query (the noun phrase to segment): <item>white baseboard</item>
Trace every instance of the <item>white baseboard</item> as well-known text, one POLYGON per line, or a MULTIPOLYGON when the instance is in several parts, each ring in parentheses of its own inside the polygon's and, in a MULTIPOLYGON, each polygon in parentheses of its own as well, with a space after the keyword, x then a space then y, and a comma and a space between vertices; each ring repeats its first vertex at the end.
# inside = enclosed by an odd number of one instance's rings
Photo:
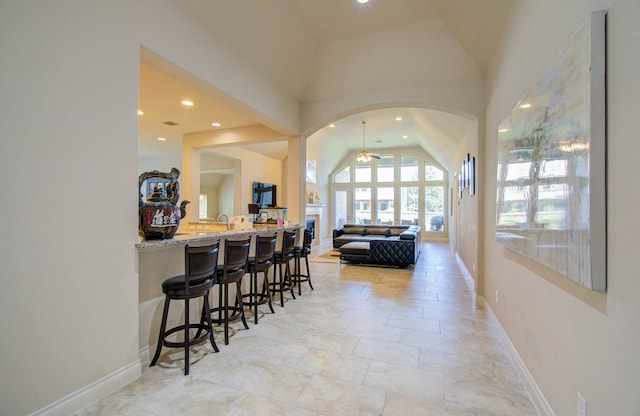
POLYGON ((455 258, 458 265, 464 276, 466 281, 469 286, 470 290, 475 294, 475 282, 472 276, 469 272, 461 258, 457 252, 455 254, 455 258))
POLYGON ((520 356, 495 315, 491 309, 489 304, 484 298, 480 297, 488 313, 489 317, 496 325, 499 330, 499 334, 505 347, 507 353, 516 371, 523 383, 539 415, 544 416, 555 416, 555 414, 536 383, 520 356))
POLYGON ((31 414, 30 416, 67 416, 75 413, 81 410, 95 402, 105 397, 135 380, 141 375, 141 365, 139 360, 136 361, 62 398, 31 414))
POLYGON ((148 366, 150 363, 150 359, 151 359, 149 350, 149 346, 147 346, 139 350, 139 359, 142 367, 143 366, 148 366))

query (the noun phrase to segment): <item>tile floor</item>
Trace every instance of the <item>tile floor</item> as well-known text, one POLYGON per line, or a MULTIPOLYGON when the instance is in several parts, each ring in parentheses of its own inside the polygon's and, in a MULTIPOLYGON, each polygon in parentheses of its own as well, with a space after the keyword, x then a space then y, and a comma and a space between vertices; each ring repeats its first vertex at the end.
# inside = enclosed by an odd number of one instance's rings
POLYGON ((317 256, 331 248, 314 245, 310 265, 315 291, 304 285, 302 296, 287 301, 284 308, 274 304, 275 314, 263 313, 257 326, 251 319, 249 331, 238 325, 229 345, 225 346, 220 332, 215 337, 221 352, 215 354, 208 343, 194 348, 189 376, 182 376, 183 354, 180 350, 165 349, 158 365, 152 368, 145 366, 139 379, 83 411, 77 415, 133 415, 137 416, 168 415, 294 415, 298 416, 371 415, 533 415, 537 414, 503 347, 494 325, 483 308, 475 306, 473 295, 446 244, 423 243, 419 261, 415 268, 405 270, 367 266, 347 265, 317 256))

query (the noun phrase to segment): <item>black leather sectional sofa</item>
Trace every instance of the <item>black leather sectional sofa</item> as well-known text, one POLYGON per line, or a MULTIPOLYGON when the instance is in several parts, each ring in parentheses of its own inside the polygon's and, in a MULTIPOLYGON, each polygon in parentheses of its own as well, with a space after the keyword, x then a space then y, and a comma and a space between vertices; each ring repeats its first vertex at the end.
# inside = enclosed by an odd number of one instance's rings
POLYGON ((359 263, 367 263, 402 267, 406 267, 415 263, 418 257, 420 248, 420 226, 414 225, 368 225, 346 224, 342 228, 333 230, 333 247, 339 250, 341 260, 359 263))

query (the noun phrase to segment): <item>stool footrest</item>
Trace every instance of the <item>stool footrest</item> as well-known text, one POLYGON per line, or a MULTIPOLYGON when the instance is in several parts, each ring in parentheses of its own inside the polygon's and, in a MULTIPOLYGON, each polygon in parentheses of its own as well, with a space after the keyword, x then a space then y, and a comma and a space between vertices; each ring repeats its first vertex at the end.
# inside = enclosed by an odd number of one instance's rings
MULTIPOLYGON (((201 331, 205 332, 201 335, 193 338, 188 341, 188 346, 192 346, 208 340, 210 333, 208 325, 204 324, 196 323, 190 323, 188 326, 189 329, 197 329, 199 333, 201 331)), ((171 341, 167 340, 167 337, 175 333, 184 332, 185 328, 185 325, 180 325, 165 331, 164 336, 162 341, 164 346, 172 348, 179 348, 184 347, 184 342, 171 341)))
MULTIPOLYGON (((233 313, 229 315, 227 322, 231 322, 240 319, 243 315, 243 310, 236 306, 229 306, 227 309, 233 313)), ((214 313, 216 314, 220 312, 224 312, 224 307, 216 307, 210 308, 211 314, 211 322, 215 324, 224 324, 225 322, 224 316, 221 318, 213 318, 214 313)))
POLYGON ((270 299, 269 295, 260 293, 251 293, 242 295, 243 301, 244 306, 253 306, 260 305, 268 303, 270 299), (243 299, 248 299, 246 301, 243 299))
POLYGON ((271 282, 268 284, 272 293, 284 292, 287 291, 291 290, 292 286, 289 282, 285 281, 286 282, 271 282))
POLYGON ((290 276, 290 278, 291 282, 295 283, 299 283, 309 281, 310 276, 306 275, 294 275, 296 274, 290 276))

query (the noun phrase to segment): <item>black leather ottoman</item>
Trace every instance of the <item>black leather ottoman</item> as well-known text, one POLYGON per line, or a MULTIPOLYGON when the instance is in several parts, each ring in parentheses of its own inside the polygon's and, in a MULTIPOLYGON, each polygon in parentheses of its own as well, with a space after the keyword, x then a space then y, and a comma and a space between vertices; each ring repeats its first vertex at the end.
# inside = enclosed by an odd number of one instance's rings
POLYGON ((343 245, 338 249, 340 252, 340 260, 355 262, 368 262, 369 260, 370 242, 350 242, 343 245))

